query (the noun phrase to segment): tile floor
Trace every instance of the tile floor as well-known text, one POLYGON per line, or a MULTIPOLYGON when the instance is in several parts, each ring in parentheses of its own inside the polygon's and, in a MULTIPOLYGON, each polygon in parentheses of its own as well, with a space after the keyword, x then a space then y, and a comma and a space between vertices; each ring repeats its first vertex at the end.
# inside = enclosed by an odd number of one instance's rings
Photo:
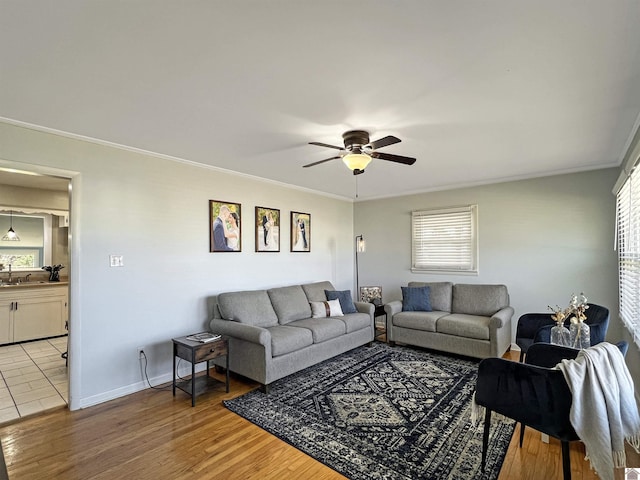
POLYGON ((67 336, 49 339, 5 346, 0 347, 0 424, 55 407, 63 406, 68 403, 68 373, 65 364, 65 359, 61 358, 61 353, 67 350, 67 336))

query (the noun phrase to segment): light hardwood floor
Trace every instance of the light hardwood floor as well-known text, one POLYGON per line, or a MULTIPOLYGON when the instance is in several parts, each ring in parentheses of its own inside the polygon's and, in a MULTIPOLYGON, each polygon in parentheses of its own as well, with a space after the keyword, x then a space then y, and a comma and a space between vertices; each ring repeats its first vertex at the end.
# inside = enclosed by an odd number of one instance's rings
MULTIPOLYGON (((0 436, 10 478, 19 480, 44 479, 86 480, 91 479, 255 479, 340 479, 344 477, 228 410, 221 404, 222 400, 240 395, 256 387, 254 383, 232 377, 231 392, 213 391, 199 397, 193 409, 187 395, 178 391, 174 399, 170 391, 147 390, 80 411, 70 412, 65 408, 42 414, 0 427, 0 436)), ((549 444, 542 443, 539 433, 527 428, 523 448, 518 448, 516 428, 499 479, 562 479, 559 443, 551 439, 549 444)), ((597 479, 584 458, 584 451, 580 442, 573 442, 571 456, 573 479, 597 479)), ((623 478, 621 471, 616 478, 623 478)))

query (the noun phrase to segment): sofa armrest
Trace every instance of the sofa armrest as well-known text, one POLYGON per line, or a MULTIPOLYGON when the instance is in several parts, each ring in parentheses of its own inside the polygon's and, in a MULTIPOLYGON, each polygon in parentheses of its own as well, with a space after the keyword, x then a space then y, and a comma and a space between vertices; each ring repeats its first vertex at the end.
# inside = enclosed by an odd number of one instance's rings
POLYGON ((500 310, 493 315, 490 320, 490 328, 494 328, 496 329, 501 328, 510 322, 513 315, 514 311, 513 307, 509 306, 500 310))
POLYGON ((245 324, 233 321, 225 320, 215 318, 210 321, 210 327, 212 332, 217 333, 244 340, 250 342, 270 347, 271 335, 269 331, 265 328, 245 324))
POLYGON ((354 302, 354 304, 358 312, 363 313, 369 314, 373 320, 374 310, 375 312, 375 307, 372 303, 366 302, 354 302))
POLYGON ((402 311, 402 302, 400 301, 393 301, 386 304, 385 304, 384 308, 387 315, 389 319, 394 315, 402 311))

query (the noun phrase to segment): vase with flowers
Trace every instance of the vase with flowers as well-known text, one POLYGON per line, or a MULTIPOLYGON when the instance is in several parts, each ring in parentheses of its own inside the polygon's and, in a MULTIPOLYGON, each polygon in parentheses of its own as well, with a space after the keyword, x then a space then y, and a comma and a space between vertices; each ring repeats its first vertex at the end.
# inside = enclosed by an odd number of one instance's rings
POLYGON ((591 346, 590 337, 590 326, 585 322, 586 318, 585 312, 588 308, 587 299, 582 292, 579 298, 575 295, 572 295, 570 306, 573 315, 570 320, 570 324, 569 328, 570 332, 570 346, 574 348, 581 349, 589 348, 591 346))
POLYGON ((550 342, 557 345, 566 346, 570 346, 570 330, 563 324, 568 314, 568 308, 563 310, 557 305, 555 309, 550 306, 547 307, 555 313, 551 317, 557 324, 551 328, 550 335, 550 342))
POLYGON ((557 306, 555 309, 549 306, 549 309, 553 311, 552 319, 556 322, 555 326, 551 328, 551 343, 567 346, 578 349, 590 348, 590 329, 589 324, 585 323, 586 317, 585 311, 589 308, 587 303, 588 299, 582 292, 579 296, 573 294, 567 308, 563 309, 557 306), (568 319, 570 321, 568 330, 563 323, 568 319))

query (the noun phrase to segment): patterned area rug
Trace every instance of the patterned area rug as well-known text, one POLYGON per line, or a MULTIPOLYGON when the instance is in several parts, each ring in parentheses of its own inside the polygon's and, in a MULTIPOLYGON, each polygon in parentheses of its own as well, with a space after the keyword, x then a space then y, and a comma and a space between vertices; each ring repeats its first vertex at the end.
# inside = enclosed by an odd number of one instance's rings
POLYGON ((351 479, 491 479, 497 478, 514 429, 514 422, 494 413, 487 463, 484 474, 480 471, 483 421, 475 428, 470 422, 471 398, 475 387, 478 362, 405 347, 391 347, 383 343, 374 343, 373 347, 361 347, 273 383, 268 396, 256 390, 224 403, 226 407, 347 477, 351 479))

